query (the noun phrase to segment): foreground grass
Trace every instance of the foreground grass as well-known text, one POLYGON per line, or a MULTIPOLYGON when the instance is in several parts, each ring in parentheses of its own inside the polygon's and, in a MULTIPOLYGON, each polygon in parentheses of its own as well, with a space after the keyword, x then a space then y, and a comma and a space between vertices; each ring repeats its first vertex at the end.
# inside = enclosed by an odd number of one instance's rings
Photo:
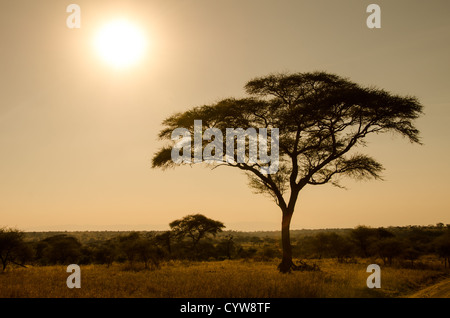
POLYGON ((448 275, 439 270, 399 269, 381 266, 381 289, 369 289, 365 284, 370 273, 366 273, 367 263, 361 262, 357 264, 340 264, 332 260, 315 261, 321 268, 321 272, 294 272, 290 274, 281 274, 276 271, 277 262, 230 261, 204 262, 170 262, 165 264, 158 270, 143 270, 137 266, 133 271, 122 264, 115 264, 108 268, 102 265, 89 265, 81 266, 81 289, 69 289, 66 285, 66 279, 71 274, 66 272, 66 266, 53 266, 22 268, 16 268, 0 275, 0 297, 29 298, 64 297, 103 298, 151 297, 156 298, 271 298, 309 298, 313 297, 328 298, 379 297, 402 297, 429 285, 448 275))

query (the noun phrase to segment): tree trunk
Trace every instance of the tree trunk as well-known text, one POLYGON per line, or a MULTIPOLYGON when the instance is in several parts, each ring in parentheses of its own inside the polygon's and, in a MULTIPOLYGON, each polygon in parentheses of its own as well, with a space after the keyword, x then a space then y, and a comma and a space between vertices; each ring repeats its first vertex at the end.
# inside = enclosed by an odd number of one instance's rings
POLYGON ((283 253, 282 260, 278 267, 279 271, 283 273, 287 273, 291 271, 291 269, 294 265, 292 259, 292 249, 290 239, 290 225, 293 213, 293 211, 283 210, 282 219, 282 228, 281 232, 282 240, 282 247, 283 253))
POLYGON ((171 254, 171 240, 170 235, 167 235, 167 240, 166 242, 169 255, 171 254))
POLYGON ((310 265, 304 262, 300 261, 299 265, 294 264, 292 257, 292 248, 290 240, 290 225, 293 213, 293 209, 285 208, 287 209, 283 209, 282 220, 282 229, 281 233, 282 239, 282 247, 283 253, 281 262, 278 266, 278 270, 282 273, 289 273, 293 270, 298 271, 320 271, 320 268, 316 264, 310 265))
POLYGON ((193 259, 194 259, 198 260, 199 258, 199 253, 197 247, 197 242, 198 244, 199 240, 197 240, 193 237, 192 236, 193 242, 193 254, 194 252, 193 259))
POLYGON ((7 257, 3 258, 4 257, 0 257, 0 258, 2 262, 2 272, 4 272, 6 268, 7 264, 7 257))

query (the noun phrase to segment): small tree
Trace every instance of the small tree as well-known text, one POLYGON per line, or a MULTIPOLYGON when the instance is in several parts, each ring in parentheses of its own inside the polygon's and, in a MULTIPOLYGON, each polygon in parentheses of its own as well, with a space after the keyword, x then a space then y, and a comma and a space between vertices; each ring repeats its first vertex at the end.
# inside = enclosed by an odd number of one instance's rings
POLYGON ((448 265, 450 268, 450 227, 446 234, 444 234, 435 239, 435 246, 436 251, 440 257, 442 257, 444 261, 444 266, 446 269, 448 265))
POLYGON ((233 239, 233 235, 227 235, 223 241, 222 242, 225 248, 227 258, 230 259, 231 259, 232 252, 234 251, 235 245, 233 239))
POLYGON ((82 245, 77 238, 63 234, 60 234, 48 237, 38 242, 36 248, 37 252, 37 256, 42 264, 65 264, 78 263, 81 258, 82 254, 81 249, 82 249, 82 245))
POLYGON ((140 236, 138 232, 132 232, 127 235, 121 236, 118 237, 120 251, 124 254, 126 259, 129 263, 132 268, 134 261, 136 261, 138 257, 138 250, 136 247, 136 243, 140 238, 140 236))
POLYGON ((171 243, 172 239, 172 232, 170 231, 165 231, 164 233, 158 234, 154 237, 155 244, 160 247, 166 249, 169 255, 172 253, 172 247, 171 243))
POLYGON ((382 258, 384 265, 392 265, 393 260, 402 256, 405 246, 404 242, 397 238, 393 237, 389 237, 376 242, 375 245, 379 257, 382 258))
POLYGON ((148 269, 150 264, 152 269, 159 268, 159 263, 163 256, 162 250, 156 245, 154 237, 152 235, 146 236, 141 235, 139 232, 133 232, 128 235, 119 238, 119 244, 120 248, 125 255, 127 260, 132 268, 135 261, 140 261, 144 263, 144 268, 148 269))
POLYGON ((192 240, 192 248, 197 257, 198 254, 197 246, 200 240, 208 235, 212 235, 214 236, 218 233, 223 231, 221 230, 225 227, 223 223, 219 221, 212 220, 201 214, 196 214, 192 215, 189 215, 181 219, 173 221, 169 225, 173 233, 174 237, 181 239, 187 237, 192 240))
POLYGON ((329 233, 319 233, 314 236, 312 243, 313 243, 314 251, 318 253, 319 257, 325 257, 336 258, 340 262, 344 262, 353 255, 353 250, 354 245, 345 237, 333 232, 329 233))
POLYGON ((108 268, 116 259, 118 255, 118 248, 115 240, 110 239, 105 242, 103 242, 99 245, 94 248, 94 258, 96 262, 102 264, 106 264, 108 268))
POLYGON ((410 261, 411 268, 412 267, 414 267, 414 261, 418 259, 419 258, 421 254, 420 253, 417 249, 412 246, 410 246, 404 250, 402 254, 403 258, 410 261))
POLYGON ((31 258, 31 251, 28 245, 23 241, 24 233, 18 230, 10 228, 0 228, 0 259, 2 263, 2 271, 4 272, 9 264, 13 264, 25 267, 24 263, 31 258))
POLYGON ((351 230, 350 237, 351 241, 353 242, 359 251, 361 256, 366 258, 371 255, 372 245, 376 240, 377 234, 377 230, 366 226, 359 226, 351 230))
POLYGON ((319 258, 324 258, 333 257, 335 252, 334 248, 334 244, 338 239, 338 235, 335 233, 329 233, 323 232, 325 233, 319 233, 314 236, 314 238, 313 243, 315 252, 317 253, 319 258))

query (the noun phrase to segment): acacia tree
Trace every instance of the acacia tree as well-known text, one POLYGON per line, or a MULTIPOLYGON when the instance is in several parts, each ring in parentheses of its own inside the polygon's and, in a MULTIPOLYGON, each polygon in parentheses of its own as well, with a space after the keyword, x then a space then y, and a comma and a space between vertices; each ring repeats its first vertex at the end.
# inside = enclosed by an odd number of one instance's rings
POLYGON ((219 221, 212 220, 201 214, 195 214, 193 215, 188 215, 181 219, 173 221, 169 225, 174 236, 180 239, 187 237, 192 240, 192 247, 195 253, 197 253, 197 245, 200 240, 208 235, 212 235, 214 236, 219 232, 225 227, 223 223, 219 221))
MULTIPOLYGON (((223 165, 243 170, 249 177, 249 185, 259 193, 269 194, 280 208, 282 213, 282 242, 283 254, 281 263, 278 267, 281 272, 299 269, 293 262, 289 228, 300 191, 308 185, 321 185, 330 183, 341 188, 340 179, 345 176, 357 179, 381 179, 382 165, 371 157, 356 150, 367 144, 365 139, 368 135, 389 132, 398 134, 407 138, 411 143, 419 143, 419 132, 414 125, 414 120, 418 118, 422 112, 422 106, 416 97, 395 95, 383 90, 370 87, 363 87, 337 75, 320 72, 313 73, 275 74, 251 80, 244 87, 250 97, 225 99, 213 104, 196 107, 184 112, 172 115, 163 121, 165 128, 160 131, 159 137, 164 140, 171 140, 173 131, 181 126, 194 134, 194 120, 202 120, 202 129, 217 128, 225 134, 227 128, 241 128, 245 130, 252 128, 278 128, 279 161, 278 172, 269 174, 260 169, 268 166, 267 161, 251 161, 246 151, 245 162, 238 162, 236 152, 234 161, 225 156, 213 162, 212 166, 223 165)), ((153 157, 152 166, 162 168, 173 167, 181 163, 172 161, 172 146, 167 146, 160 149, 153 157)), ((202 145, 204 150, 208 145, 209 138, 204 138, 202 145)), ((247 151, 250 143, 246 141, 247 151)))
POLYGON ((31 259, 32 252, 30 246, 24 242, 24 233, 18 230, 10 228, 0 228, 0 260, 2 264, 2 271, 4 272, 9 264, 13 264, 25 267, 25 262, 31 259))
POLYGON ((46 238, 37 243, 38 256, 44 264, 65 264, 78 263, 82 256, 82 245, 77 238, 63 234, 58 234, 46 238))

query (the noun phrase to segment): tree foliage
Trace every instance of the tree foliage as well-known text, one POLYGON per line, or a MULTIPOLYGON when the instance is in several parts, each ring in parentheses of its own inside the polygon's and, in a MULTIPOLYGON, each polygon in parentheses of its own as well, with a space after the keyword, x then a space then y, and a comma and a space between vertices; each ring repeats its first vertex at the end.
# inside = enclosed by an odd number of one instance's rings
POLYGON ((208 235, 212 235, 214 236, 218 233, 225 227, 223 223, 219 221, 212 220, 201 214, 194 214, 192 215, 188 215, 181 219, 173 221, 169 224, 174 235, 177 239, 182 239, 186 237, 190 238, 192 242, 192 247, 195 252, 198 252, 197 247, 200 240, 208 235))
MULTIPOLYGON (((170 262, 177 260, 200 260, 251 259, 257 261, 271 261, 279 258, 280 243, 279 232, 242 232, 232 231, 218 232, 214 235, 206 235, 199 240, 195 250, 190 237, 180 240, 174 240, 175 236, 172 231, 128 232, 70 232, 58 234, 45 232, 26 233, 16 230, 3 228, 0 232, 0 256, 5 260, 6 250, 15 251, 9 254, 6 264, 8 268, 27 264, 38 265, 45 265, 77 263, 82 265, 89 264, 105 264, 109 267, 112 263, 127 264, 122 269, 157 269, 162 261, 170 262), (168 253, 168 244, 172 252, 168 253)), ((300 267, 314 269, 302 261, 306 259, 333 258, 342 263, 359 262, 361 258, 369 259, 373 262, 383 261, 383 266, 392 266, 406 268, 436 269, 438 265, 433 261, 440 257, 443 267, 448 267, 450 256, 450 224, 446 227, 439 226, 419 226, 376 228, 361 226, 351 229, 297 230, 293 231, 293 256, 300 260, 300 267)))
POLYGON ((74 263, 79 263, 82 255, 82 245, 77 238, 64 234, 57 234, 46 238, 40 241, 36 245, 37 257, 42 264, 63 264, 68 265, 74 263))
MULTIPOLYGON (((281 74, 254 79, 245 86, 247 92, 251 97, 240 99, 228 98, 211 105, 201 106, 169 117, 162 123, 165 127, 158 136, 163 139, 170 139, 172 131, 180 127, 188 128, 193 134, 194 119, 201 119, 205 128, 219 128, 225 133, 226 128, 232 127, 249 128, 279 128, 280 168, 276 175, 263 175, 258 168, 264 164, 230 163, 223 158, 223 163, 251 173, 252 186, 273 196, 279 205, 287 205, 290 201, 284 199, 282 195, 289 189, 293 191, 309 184, 317 185, 331 182, 338 185, 338 177, 344 175, 360 179, 381 177, 382 165, 368 155, 350 151, 358 146, 365 145, 363 138, 372 133, 395 132, 407 137, 411 142, 419 142, 419 133, 412 123, 421 113, 422 107, 416 98, 392 95, 385 91, 373 88, 364 88, 338 76, 321 72, 289 75, 281 74)), ((155 154, 153 161, 153 167, 175 167, 170 155, 171 147, 165 147, 155 154)))
POLYGON ((14 264, 25 267, 25 262, 31 259, 31 250, 29 245, 24 242, 24 233, 16 229, 8 228, 0 228, 0 259, 2 263, 2 271, 4 272, 9 264, 14 264))
POLYGON ((125 254, 126 258, 132 267, 135 261, 140 261, 144 263, 145 269, 148 269, 150 265, 152 269, 159 268, 159 264, 164 255, 162 251, 155 243, 155 239, 153 235, 144 236, 138 232, 133 232, 129 234, 119 237, 119 246, 120 250, 125 254))

